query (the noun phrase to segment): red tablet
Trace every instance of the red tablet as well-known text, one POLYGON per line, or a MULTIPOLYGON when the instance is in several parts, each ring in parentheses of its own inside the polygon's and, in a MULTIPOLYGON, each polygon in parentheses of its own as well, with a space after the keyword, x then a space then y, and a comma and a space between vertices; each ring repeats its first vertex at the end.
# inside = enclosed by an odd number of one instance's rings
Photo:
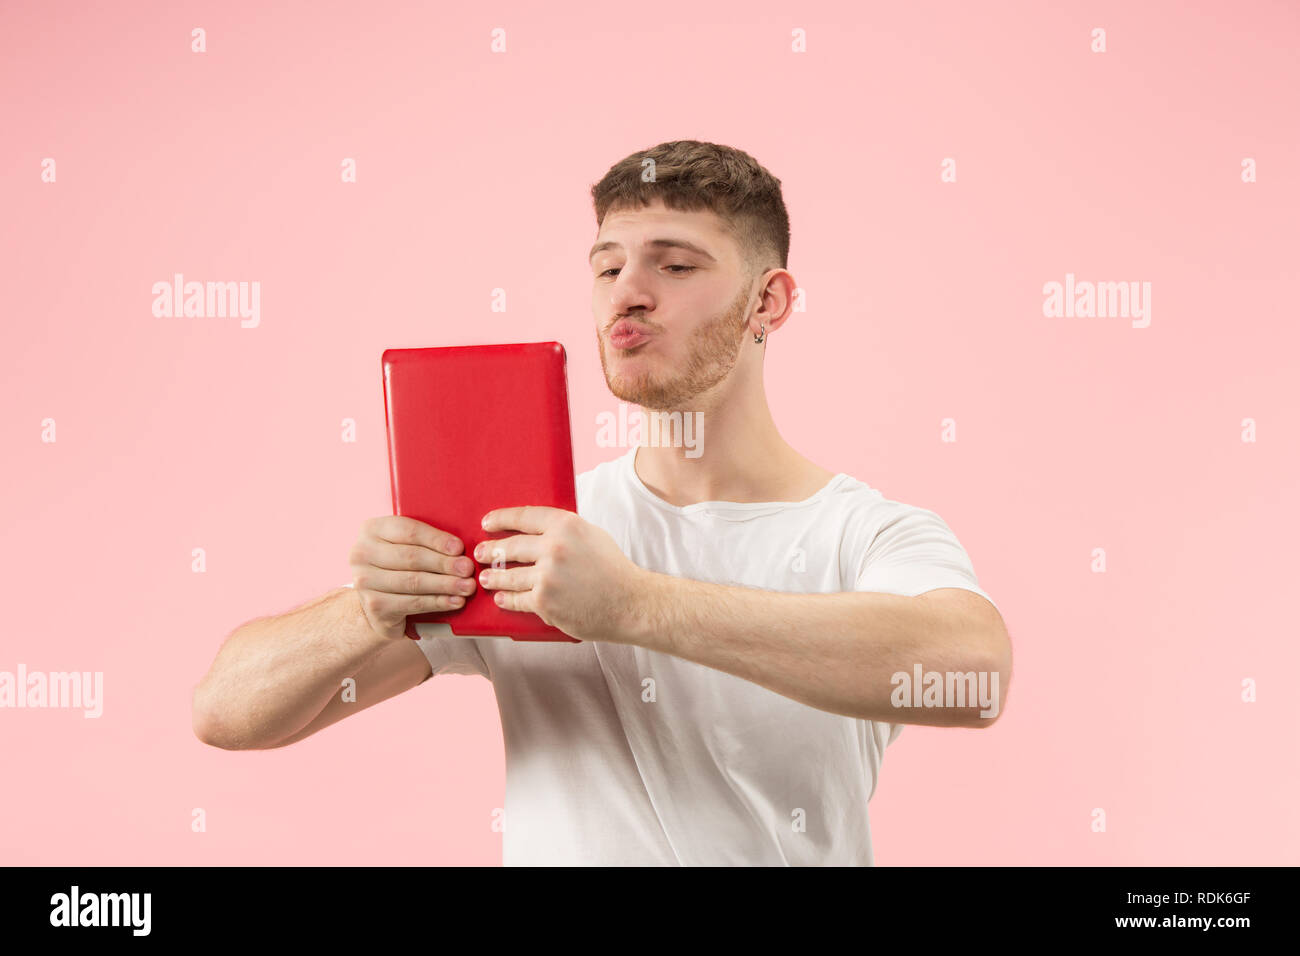
MULTIPOLYGON (((460 537, 472 562, 474 545, 484 539, 509 537, 518 531, 484 532, 481 517, 492 509, 525 505, 542 505, 577 511, 568 403, 565 349, 557 342, 488 345, 386 350, 382 355, 389 461, 394 514, 412 517, 460 537)), ((462 608, 441 612, 428 612, 408 617, 407 636, 511 637, 516 640, 578 642, 532 613, 502 609, 496 605, 491 591, 478 586, 462 608)), ((475 576, 490 564, 475 563, 475 576)))

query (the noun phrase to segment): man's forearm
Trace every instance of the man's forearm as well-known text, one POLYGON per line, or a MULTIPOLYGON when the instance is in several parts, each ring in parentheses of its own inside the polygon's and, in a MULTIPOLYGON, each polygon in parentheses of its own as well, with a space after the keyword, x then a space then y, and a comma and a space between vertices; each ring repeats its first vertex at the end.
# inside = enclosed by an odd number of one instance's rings
POLYGON ((981 706, 894 706, 900 672, 911 680, 918 670, 946 674, 984 673, 996 687, 994 707, 999 714, 1010 673, 1010 650, 1005 631, 988 616, 957 612, 953 604, 931 600, 927 595, 908 597, 872 592, 797 594, 720 585, 646 571, 642 598, 631 611, 625 641, 721 670, 818 709, 870 720, 943 726, 987 726, 993 720, 980 716, 981 706))
POLYGON ((193 702, 195 730, 213 745, 233 750, 269 747, 302 729, 319 714, 334 694, 339 693, 342 678, 355 675, 364 663, 389 642, 370 628, 354 590, 343 587, 282 615, 250 621, 230 634, 207 674, 195 689, 193 702))

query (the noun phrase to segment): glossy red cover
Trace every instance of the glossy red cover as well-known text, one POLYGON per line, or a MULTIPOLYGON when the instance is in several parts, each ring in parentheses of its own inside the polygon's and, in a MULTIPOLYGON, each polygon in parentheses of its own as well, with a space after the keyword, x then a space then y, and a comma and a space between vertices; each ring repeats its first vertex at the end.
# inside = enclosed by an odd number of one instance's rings
MULTIPOLYGON (((412 517, 460 537, 469 558, 479 540, 509 537, 518 531, 484 532, 481 517, 492 509, 522 505, 542 505, 577 511, 567 389, 566 354, 560 342, 488 345, 386 350, 382 356, 389 460, 394 514, 412 517)), ((502 609, 495 604, 492 592, 479 585, 461 609, 408 616, 408 637, 419 622, 443 622, 458 636, 510 637, 516 640, 577 642, 533 613, 502 609)), ((492 564, 475 562, 475 574, 492 564)))

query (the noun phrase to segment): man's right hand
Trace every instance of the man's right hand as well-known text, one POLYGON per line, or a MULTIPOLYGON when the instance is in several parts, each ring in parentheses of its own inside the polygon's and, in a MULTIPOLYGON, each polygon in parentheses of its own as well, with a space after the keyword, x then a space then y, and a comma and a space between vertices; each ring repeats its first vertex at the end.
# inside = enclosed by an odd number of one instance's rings
POLYGON ((391 639, 404 638, 406 616, 427 612, 451 610, 462 606, 476 586, 473 561, 464 554, 464 543, 454 536, 411 517, 387 515, 365 520, 349 556, 349 564, 353 571, 353 588, 359 596, 365 616, 376 633, 391 639))

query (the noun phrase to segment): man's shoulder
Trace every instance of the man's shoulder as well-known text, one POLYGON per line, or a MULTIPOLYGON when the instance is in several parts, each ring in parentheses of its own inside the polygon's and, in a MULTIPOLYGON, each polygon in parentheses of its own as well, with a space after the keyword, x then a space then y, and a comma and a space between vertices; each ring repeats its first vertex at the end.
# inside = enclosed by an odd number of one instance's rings
POLYGON ((883 524, 892 523, 902 518, 916 514, 937 515, 923 506, 891 498, 882 491, 850 475, 846 475, 846 479, 839 485, 837 497, 843 507, 850 509, 860 516, 869 515, 873 520, 883 524))
POLYGON ((836 480, 833 491, 827 498, 826 503, 839 513, 839 520, 857 520, 880 517, 898 504, 887 499, 881 491, 848 473, 839 473, 843 476, 836 480))
POLYGON ((837 487, 834 497, 835 522, 842 530, 846 554, 860 555, 880 547, 890 540, 902 536, 922 537, 929 536, 949 537, 954 534, 941 515, 925 506, 893 498, 863 481, 850 476, 837 487))
POLYGON ((584 515, 590 512, 596 501, 606 499, 610 490, 621 480, 620 468, 623 460, 623 455, 599 463, 575 476, 575 488, 578 513, 584 515))
POLYGON ((575 477, 575 484, 579 492, 584 488, 589 488, 596 484, 612 480, 616 475, 617 469, 621 461, 621 456, 598 463, 575 477))

